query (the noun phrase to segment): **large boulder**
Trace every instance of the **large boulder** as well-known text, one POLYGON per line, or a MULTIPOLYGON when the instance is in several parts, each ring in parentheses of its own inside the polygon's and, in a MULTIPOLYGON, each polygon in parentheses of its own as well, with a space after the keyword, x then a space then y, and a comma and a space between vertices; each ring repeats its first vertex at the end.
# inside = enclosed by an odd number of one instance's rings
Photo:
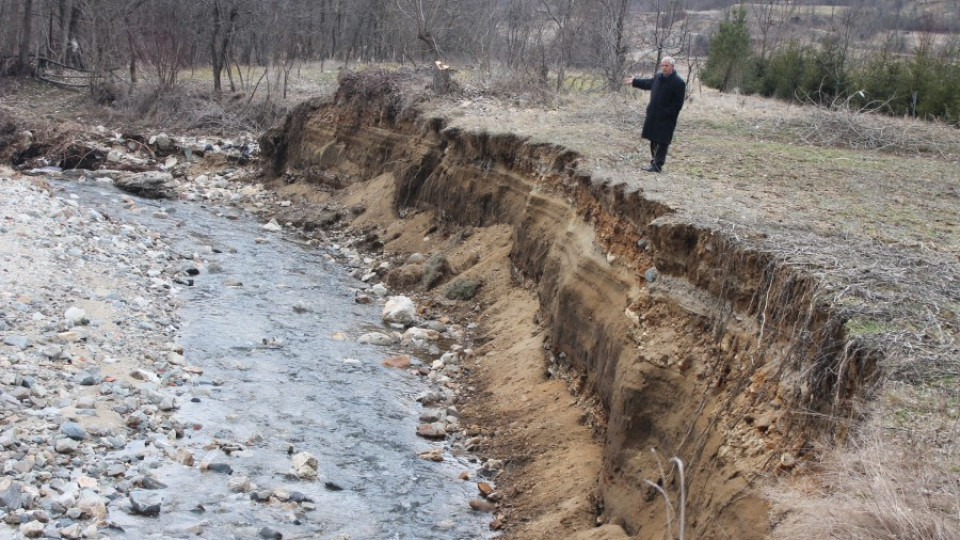
POLYGON ((124 175, 115 180, 115 185, 122 190, 143 197, 153 199, 176 198, 176 184, 171 173, 160 171, 151 171, 147 172, 129 175, 124 175))

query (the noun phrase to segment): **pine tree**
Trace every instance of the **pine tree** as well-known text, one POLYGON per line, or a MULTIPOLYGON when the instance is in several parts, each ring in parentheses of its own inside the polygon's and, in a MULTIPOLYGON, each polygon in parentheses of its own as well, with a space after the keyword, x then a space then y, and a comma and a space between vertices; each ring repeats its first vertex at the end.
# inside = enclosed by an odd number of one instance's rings
POLYGON ((738 84, 745 66, 748 65, 750 53, 750 35, 746 19, 746 10, 742 4, 728 10, 710 41, 708 57, 703 75, 704 84, 718 88, 722 92, 738 84))

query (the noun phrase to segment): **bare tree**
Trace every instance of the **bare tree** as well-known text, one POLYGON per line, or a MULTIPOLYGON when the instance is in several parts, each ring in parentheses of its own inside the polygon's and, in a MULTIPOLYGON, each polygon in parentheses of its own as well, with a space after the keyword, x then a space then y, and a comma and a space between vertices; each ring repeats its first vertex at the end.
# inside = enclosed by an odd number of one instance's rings
POLYGON ((597 63, 601 68, 609 90, 622 87, 621 80, 625 71, 628 45, 625 26, 630 0, 598 0, 600 28, 597 34, 600 40, 599 58, 597 63))
POLYGON ((682 0, 652 0, 652 11, 654 16, 653 43, 656 53, 655 71, 664 55, 676 54, 682 50, 685 44, 688 31, 687 26, 687 20, 682 0))
MULTIPOLYGON (((556 71, 556 91, 558 92, 562 89, 566 73, 566 48, 568 31, 578 0, 539 0, 540 4, 547 19, 555 25, 555 44, 550 48, 554 51, 555 59, 554 63, 556 71)), ((546 48, 543 49, 544 68, 546 68, 546 48)))
MULTIPOLYGON (((472 60, 489 73, 498 65, 519 74, 524 81, 540 80, 561 91, 571 65, 601 71, 610 85, 617 80, 625 62, 629 38, 627 18, 631 5, 642 0, 417 0, 274 0, 268 3, 254 0, 0 0, 0 19, 11 23, 0 25, 0 51, 12 66, 29 66, 34 53, 41 51, 52 60, 97 71, 123 66, 130 87, 152 72, 159 85, 176 84, 182 69, 211 68, 214 92, 222 92, 229 82, 229 89, 248 88, 247 83, 261 75, 261 68, 271 68, 271 89, 284 86, 295 66, 309 60, 337 58, 346 62, 390 60, 441 61, 451 64, 472 60)), ((643 0, 652 4, 656 19, 654 40, 662 51, 674 46, 683 0, 643 0)))
MULTIPOLYGON (((224 69, 230 70, 229 57, 229 52, 236 28, 237 20, 240 14, 240 8, 238 4, 229 0, 212 0, 211 5, 212 30, 209 41, 213 72, 214 92, 222 93, 222 73, 224 69)), ((231 78, 231 92, 236 90, 231 78)))
POLYGON ((750 10, 757 28, 760 43, 759 58, 766 60, 770 51, 775 50, 783 34, 786 24, 796 13, 799 7, 797 0, 763 0, 750 4, 750 10))
POLYGON ((17 70, 22 73, 30 72, 30 62, 32 39, 33 0, 23 0, 21 32, 19 45, 18 66, 17 70))
POLYGON ((423 43, 434 60, 440 60, 443 54, 435 33, 441 17, 444 12, 442 8, 447 2, 436 0, 395 0, 397 9, 402 16, 412 23, 415 30, 416 39, 423 43))
POLYGON ((503 12, 503 28, 499 57, 508 69, 516 69, 523 63, 529 52, 535 23, 533 4, 526 0, 510 0, 503 12))

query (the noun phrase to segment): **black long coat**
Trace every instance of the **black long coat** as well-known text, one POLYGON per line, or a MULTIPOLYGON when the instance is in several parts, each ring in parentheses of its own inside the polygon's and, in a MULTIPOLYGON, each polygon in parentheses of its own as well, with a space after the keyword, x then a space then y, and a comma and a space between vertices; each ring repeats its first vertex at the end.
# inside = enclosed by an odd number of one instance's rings
POLYGON ((683 106, 685 98, 685 82, 675 71, 669 76, 665 76, 661 73, 650 79, 642 79, 634 78, 632 82, 633 87, 651 91, 649 103, 646 110, 646 115, 642 130, 641 136, 655 143, 669 145, 671 142, 679 114, 683 106))

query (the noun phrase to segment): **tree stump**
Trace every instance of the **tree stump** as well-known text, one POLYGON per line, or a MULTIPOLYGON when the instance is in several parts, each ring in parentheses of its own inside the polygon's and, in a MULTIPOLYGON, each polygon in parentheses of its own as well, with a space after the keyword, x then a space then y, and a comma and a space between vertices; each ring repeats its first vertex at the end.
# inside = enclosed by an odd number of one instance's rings
POLYGON ((452 75, 457 72, 439 60, 435 62, 435 67, 433 70, 433 91, 438 95, 443 95, 451 93, 457 89, 456 83, 452 79, 452 75))

